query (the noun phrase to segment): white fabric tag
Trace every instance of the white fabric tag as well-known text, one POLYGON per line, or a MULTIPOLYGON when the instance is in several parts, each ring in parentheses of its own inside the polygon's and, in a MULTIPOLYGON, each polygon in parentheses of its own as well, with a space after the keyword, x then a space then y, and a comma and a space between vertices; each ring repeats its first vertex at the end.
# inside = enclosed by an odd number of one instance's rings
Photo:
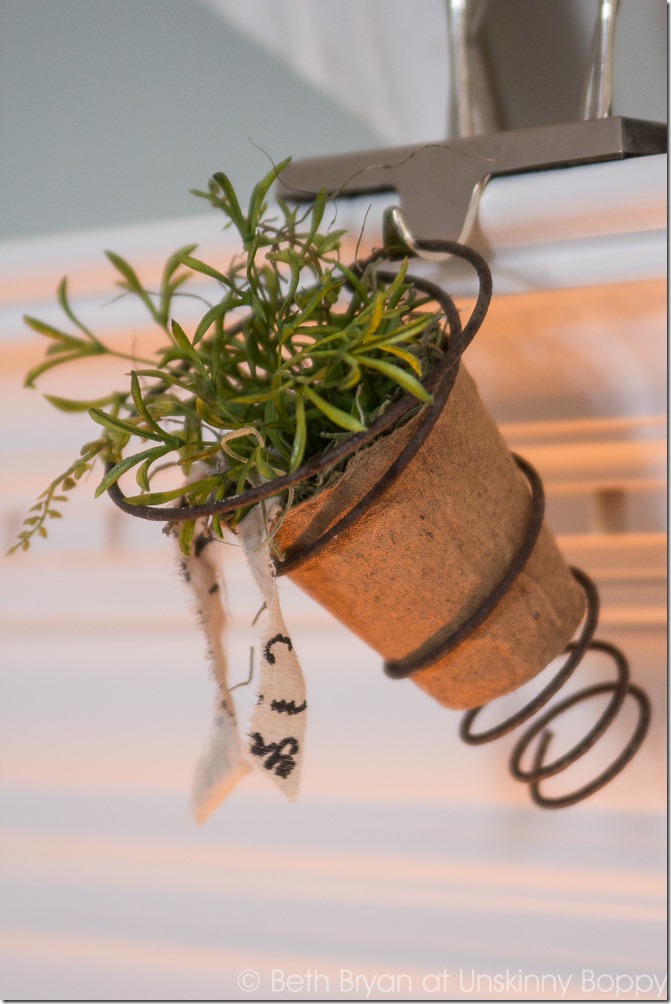
POLYGON ((228 688, 228 667, 224 644, 226 616, 222 600, 222 584, 215 555, 219 550, 216 540, 203 534, 201 527, 197 525, 190 554, 186 556, 180 554, 180 568, 185 580, 194 593, 198 612, 207 642, 210 667, 218 689, 213 725, 203 753, 196 766, 192 794, 192 812, 198 822, 203 822, 250 769, 244 758, 236 722, 235 710, 228 688))
POLYGON ((262 615, 260 652, 261 664, 258 699, 250 727, 250 748, 251 762, 262 771, 267 773, 280 790, 292 801, 298 792, 307 716, 306 690, 302 672, 281 612, 268 534, 268 524, 279 508, 261 503, 253 508, 239 524, 238 533, 247 561, 267 606, 262 615))

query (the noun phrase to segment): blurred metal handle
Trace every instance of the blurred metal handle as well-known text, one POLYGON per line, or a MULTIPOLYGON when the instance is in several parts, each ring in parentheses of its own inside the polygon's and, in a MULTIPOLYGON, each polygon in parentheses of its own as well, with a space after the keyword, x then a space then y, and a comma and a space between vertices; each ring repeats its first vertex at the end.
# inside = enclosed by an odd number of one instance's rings
POLYGON ((598 10, 590 55, 590 64, 585 88, 582 111, 582 118, 587 119, 608 117, 611 113, 612 105, 612 82, 614 35, 614 30, 619 0, 598 0, 598 10))
POLYGON ((500 117, 494 98, 494 91, 484 58, 480 32, 489 0, 446 0, 448 32, 448 60, 451 91, 448 112, 447 137, 466 137, 498 131, 502 128, 500 117))

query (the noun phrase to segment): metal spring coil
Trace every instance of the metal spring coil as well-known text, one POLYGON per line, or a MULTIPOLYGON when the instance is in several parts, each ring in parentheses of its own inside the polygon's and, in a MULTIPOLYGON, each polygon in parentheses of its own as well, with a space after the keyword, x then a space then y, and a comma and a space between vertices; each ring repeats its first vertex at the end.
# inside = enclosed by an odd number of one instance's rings
MULTIPOLYGON (((477 746, 503 737, 538 713, 566 683, 589 650, 603 652, 613 659, 618 673, 615 681, 590 686, 575 692, 550 708, 521 735, 510 757, 510 770, 514 778, 528 784, 532 800, 542 808, 562 808, 584 800, 612 780, 636 754, 650 726, 651 703, 643 690, 630 682, 628 660, 616 646, 593 638, 598 622, 599 600, 597 588, 582 570, 570 569, 586 596, 586 613, 578 639, 567 646, 567 660, 549 684, 531 701, 497 726, 476 734, 471 728, 482 707, 470 710, 463 717, 459 733, 464 742, 477 746), (570 767, 588 752, 616 718, 628 695, 638 703, 639 716, 635 731, 618 757, 593 780, 568 794, 553 798, 541 794, 540 783, 570 767), (598 720, 581 741, 555 760, 544 762, 552 735, 546 726, 574 705, 607 692, 613 695, 598 720), (522 768, 523 755, 539 735, 531 768, 522 768)), ((277 575, 285 575, 319 553, 374 505, 417 453, 434 426, 454 387, 461 356, 482 324, 492 296, 492 275, 486 262, 475 250, 454 242, 439 240, 415 241, 417 249, 457 256, 472 265, 478 275, 479 287, 476 303, 464 327, 452 298, 443 289, 423 278, 407 276, 407 280, 441 306, 449 332, 443 357, 423 383, 432 396, 404 449, 374 487, 353 507, 309 546, 296 545, 277 566, 277 575)), ((417 405, 408 394, 391 405, 366 431, 353 435, 303 464, 298 470, 228 498, 199 505, 164 508, 127 504, 117 483, 107 490, 116 505, 131 516, 170 523, 230 513, 267 499, 340 463, 389 429, 417 405)), ((506 594, 530 556, 543 523, 544 495, 541 479, 530 463, 513 454, 515 461, 530 485, 531 501, 527 531, 511 563, 491 593, 448 639, 421 655, 412 653, 400 660, 385 663, 385 673, 396 680, 404 678, 428 666, 463 642, 491 613, 506 594)), ((356 262, 351 269, 361 275, 372 262, 392 256, 385 250, 377 250, 364 261, 356 262)), ((395 273, 376 272, 383 281, 392 281, 395 273)))

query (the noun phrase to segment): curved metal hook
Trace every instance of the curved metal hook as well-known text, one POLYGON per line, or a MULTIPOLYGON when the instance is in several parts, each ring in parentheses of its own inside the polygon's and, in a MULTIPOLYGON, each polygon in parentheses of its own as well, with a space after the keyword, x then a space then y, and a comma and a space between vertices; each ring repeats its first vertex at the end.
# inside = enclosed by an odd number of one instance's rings
POLYGON ((431 250, 424 248, 421 243, 414 237, 405 220, 400 206, 392 206, 386 208, 383 215, 383 244, 386 256, 392 259, 408 257, 415 257, 423 260, 435 262, 443 262, 452 257, 451 252, 431 250))

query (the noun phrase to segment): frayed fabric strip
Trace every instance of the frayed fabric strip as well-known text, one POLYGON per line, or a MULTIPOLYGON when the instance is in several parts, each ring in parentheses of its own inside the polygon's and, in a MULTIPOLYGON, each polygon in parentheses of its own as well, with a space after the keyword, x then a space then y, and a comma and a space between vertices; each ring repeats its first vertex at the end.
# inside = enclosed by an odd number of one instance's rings
POLYGON ((217 558, 220 552, 218 542, 204 533, 202 524, 197 525, 190 554, 179 558, 182 576, 194 594, 198 614, 207 642, 210 667, 217 686, 215 713, 210 733, 195 770, 192 795, 192 812, 198 822, 204 822, 253 766, 269 777, 286 797, 293 801, 298 793, 305 733, 307 703, 303 675, 281 612, 270 548, 268 519, 275 516, 275 508, 261 503, 249 512, 238 528, 238 536, 251 571, 265 603, 260 629, 261 666, 258 698, 249 729, 249 745, 246 751, 239 733, 235 709, 229 690, 225 637, 227 619, 222 598, 223 588, 217 558))
POLYGON ((258 700, 251 720, 249 753, 252 762, 262 773, 267 774, 285 796, 291 800, 297 797, 300 777, 307 717, 307 708, 305 684, 301 668, 282 616, 270 548, 269 526, 280 507, 261 503, 253 508, 239 524, 238 533, 248 564, 265 602, 261 625, 261 664, 258 700))
POLYGON ((221 708, 215 718, 203 753, 196 767, 194 775, 191 808, 197 822, 203 823, 222 802, 237 784, 252 769, 245 760, 235 718, 228 708, 221 708))
POLYGON ((219 550, 216 541, 204 534, 202 525, 197 525, 191 552, 187 557, 180 555, 180 567, 184 579, 193 592, 197 607, 197 612, 207 641, 209 662, 217 687, 214 721, 203 753, 196 766, 193 782, 192 799, 192 812, 198 822, 203 822, 218 806, 250 768, 244 757, 236 720, 235 708, 228 687, 228 666, 225 649, 225 635, 227 619, 222 599, 222 583, 215 555, 219 550))

